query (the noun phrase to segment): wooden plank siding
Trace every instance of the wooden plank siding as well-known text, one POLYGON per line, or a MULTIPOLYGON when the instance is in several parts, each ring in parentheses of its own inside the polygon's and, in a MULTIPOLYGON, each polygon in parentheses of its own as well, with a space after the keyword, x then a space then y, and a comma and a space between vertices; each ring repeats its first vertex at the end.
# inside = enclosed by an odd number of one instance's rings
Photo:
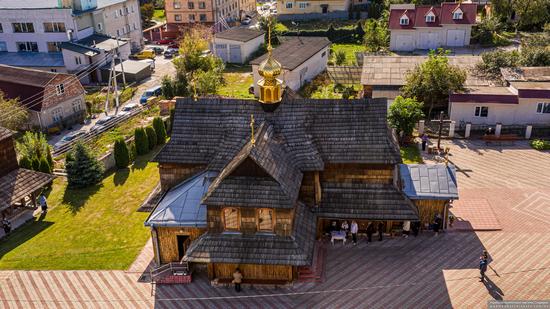
POLYGON ((445 209, 445 205, 447 202, 447 200, 413 200, 414 204, 417 206, 419 214, 419 218, 422 226, 433 223, 435 214, 439 213, 444 219, 446 214, 445 209))
POLYGON ((0 176, 5 175, 14 170, 18 168, 18 162, 16 157, 15 146, 12 137, 7 137, 7 138, 0 140, 0 176))
POLYGON ((381 165, 359 164, 327 164, 324 171, 321 174, 321 182, 345 182, 380 183, 389 184, 393 182, 394 172, 394 167, 391 165, 381 165))
POLYGON ((207 167, 204 165, 178 164, 161 163, 163 164, 159 164, 160 181, 162 190, 166 191, 172 187, 177 185, 186 179, 196 174, 201 171, 202 171, 207 167))
POLYGON ((299 200, 306 204, 311 206, 314 205, 315 201, 315 192, 314 173, 316 172, 304 172, 300 189, 299 198, 299 200))
MULTIPOLYGON (((171 262, 177 262, 179 256, 178 251, 177 236, 182 235, 189 236, 190 241, 193 241, 205 232, 206 229, 202 228, 192 228, 180 227, 176 228, 162 227, 158 227, 157 229, 158 245, 155 238, 154 245, 158 247, 160 255, 160 263, 163 264, 171 262)), ((154 251, 155 255, 155 260, 157 260, 157 252, 156 247, 154 251)))
POLYGON ((239 264, 217 263, 210 263, 208 266, 208 273, 209 279, 233 279, 233 274, 238 267, 243 275, 243 279, 252 279, 275 280, 282 280, 293 281, 293 267, 285 265, 269 265, 247 264, 239 264))
MULTIPOLYGON (((276 235, 283 236, 290 236, 291 234, 294 214, 294 209, 273 209, 274 228, 273 230, 276 235)), ((240 216, 240 231, 244 234, 255 234, 258 230, 257 208, 239 207, 233 207, 239 210, 240 216)), ((219 233, 224 232, 223 209, 224 207, 209 206, 207 212, 208 232, 219 233)))

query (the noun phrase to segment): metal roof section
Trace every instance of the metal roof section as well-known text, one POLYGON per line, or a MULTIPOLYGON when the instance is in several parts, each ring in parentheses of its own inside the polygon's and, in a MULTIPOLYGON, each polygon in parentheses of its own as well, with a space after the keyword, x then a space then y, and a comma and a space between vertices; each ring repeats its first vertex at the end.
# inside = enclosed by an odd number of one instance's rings
POLYGON ((186 180, 177 186, 169 190, 164 196, 153 211, 145 223, 146 226, 165 227, 207 227, 207 212, 206 205, 201 204, 201 200, 217 173, 209 171, 204 171, 186 180))
POLYGON ((23 52, 0 52, 0 64, 2 64, 19 67, 64 67, 63 57, 61 53, 45 53, 23 52))
POLYGON ((436 164, 400 164, 399 167, 403 192, 411 199, 433 199, 435 200, 458 199, 458 189, 456 175, 456 169, 454 165, 436 164))

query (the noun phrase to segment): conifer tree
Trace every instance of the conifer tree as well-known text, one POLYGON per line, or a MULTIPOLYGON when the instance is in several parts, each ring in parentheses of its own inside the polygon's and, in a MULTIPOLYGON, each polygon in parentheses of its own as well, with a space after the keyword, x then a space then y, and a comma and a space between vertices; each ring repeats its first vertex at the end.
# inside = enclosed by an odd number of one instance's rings
POLYGON ((120 169, 125 168, 129 165, 130 161, 130 156, 128 147, 126 143, 122 137, 115 141, 114 148, 114 153, 116 166, 120 169))
POLYGON ((42 157, 39 162, 39 167, 38 171, 45 173, 51 173, 51 170, 50 165, 45 157, 42 157))
POLYGON ((67 156, 65 165, 67 173, 68 185, 75 188, 82 188, 99 183, 102 179, 104 168, 100 162, 95 158, 87 147, 79 141, 75 145, 70 155, 67 156))
POLYGON ((166 141, 166 129, 163 120, 159 117, 155 117, 153 121, 153 127, 156 133, 157 137, 157 144, 160 145, 164 144, 166 141))
POLYGON ((150 150, 151 150, 156 146, 157 142, 157 134, 155 130, 152 126, 148 126, 145 128, 148 141, 148 145, 150 150))
POLYGON ((135 139, 136 151, 137 155, 143 155, 149 152, 149 144, 147 135, 144 129, 140 127, 141 128, 136 128, 134 133, 135 137, 135 139))

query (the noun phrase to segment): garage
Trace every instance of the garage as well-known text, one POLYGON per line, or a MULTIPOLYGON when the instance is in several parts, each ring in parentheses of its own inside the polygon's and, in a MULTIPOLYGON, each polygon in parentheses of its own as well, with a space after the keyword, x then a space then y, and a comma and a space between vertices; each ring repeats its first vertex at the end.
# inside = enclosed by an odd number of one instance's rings
POLYGON ((241 49, 240 45, 230 45, 230 52, 229 61, 227 62, 234 63, 242 63, 241 53, 241 49))
POLYGON ((397 35, 396 38, 396 42, 395 46, 396 46, 395 50, 398 51, 411 51, 415 49, 414 43, 413 36, 412 34, 405 34, 403 35, 397 35))
POLYGON ((265 32, 253 29, 235 27, 222 32, 219 32, 214 35, 213 46, 216 48, 212 51, 225 62, 228 63, 237 63, 241 64, 246 63, 249 59, 260 47, 264 42, 265 32))
POLYGON ((438 37, 437 33, 421 33, 420 36, 420 49, 436 49, 438 46, 438 37))
POLYGON ((464 46, 465 34, 465 30, 448 30, 447 35, 447 46, 456 47, 464 46))
POLYGON ((215 49, 214 51, 217 56, 221 58, 223 62, 228 62, 227 44, 215 44, 215 49))

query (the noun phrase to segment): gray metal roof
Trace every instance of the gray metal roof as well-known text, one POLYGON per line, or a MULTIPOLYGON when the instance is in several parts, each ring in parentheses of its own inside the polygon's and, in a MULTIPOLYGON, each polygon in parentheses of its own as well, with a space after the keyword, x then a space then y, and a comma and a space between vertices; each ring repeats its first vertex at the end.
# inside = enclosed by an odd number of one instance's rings
POLYGON ((100 50, 98 49, 83 45, 72 42, 63 42, 60 47, 63 49, 65 49, 82 54, 89 56, 94 56, 99 54, 100 50))
POLYGON ((265 31, 255 30, 256 29, 240 28, 232 28, 225 31, 221 32, 215 34, 215 38, 224 39, 243 42, 247 42, 265 34, 265 31))
POLYGON ((63 67, 64 63, 63 58, 61 53, 45 53, 23 52, 0 52, 0 64, 9 65, 19 67, 63 67))
POLYGON ((399 164, 403 192, 411 199, 458 199, 458 193, 456 175, 456 169, 454 165, 436 164, 399 164))
POLYGON ((207 227, 207 212, 206 205, 201 204, 201 200, 210 185, 212 178, 216 176, 216 173, 205 171, 190 178, 168 191, 146 221, 144 225, 149 226, 178 227, 207 227))

